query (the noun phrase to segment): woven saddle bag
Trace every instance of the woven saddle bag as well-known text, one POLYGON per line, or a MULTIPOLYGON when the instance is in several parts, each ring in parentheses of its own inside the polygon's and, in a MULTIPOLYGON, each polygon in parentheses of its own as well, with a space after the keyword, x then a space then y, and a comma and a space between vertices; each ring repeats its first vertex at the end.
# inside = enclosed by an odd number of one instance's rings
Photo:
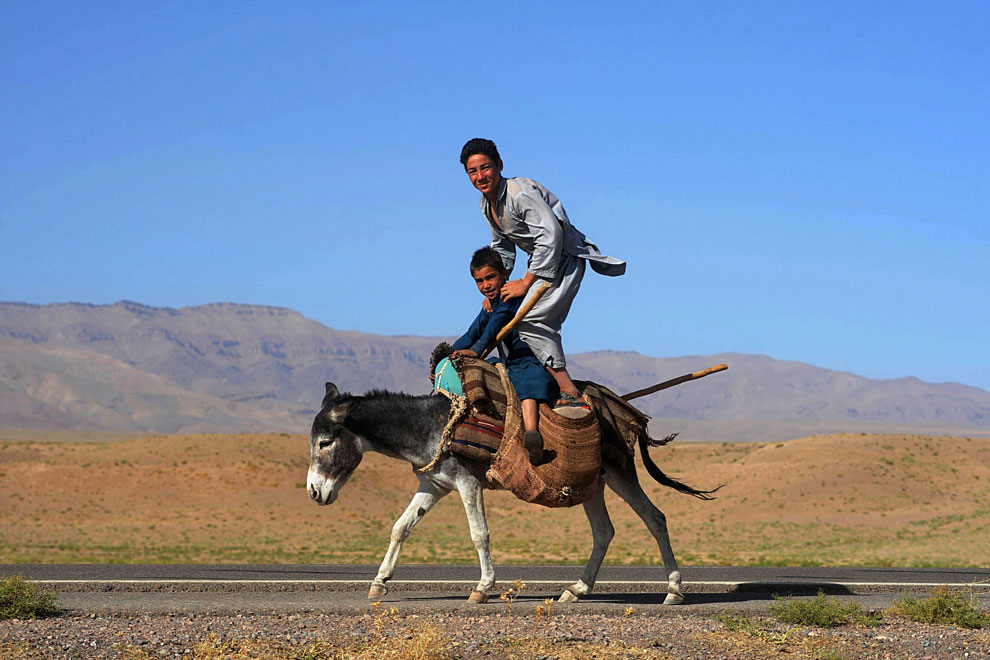
POLYGON ((568 507, 583 503, 591 498, 597 488, 601 470, 601 439, 598 420, 591 398, 582 397, 592 411, 577 418, 572 418, 559 414, 545 404, 540 405, 539 429, 544 441, 544 463, 535 466, 530 463, 522 441, 524 432, 520 402, 508 379, 508 371, 499 363, 498 368, 506 398, 505 427, 501 444, 493 456, 487 476, 490 481, 500 484, 524 501, 550 507, 568 507))

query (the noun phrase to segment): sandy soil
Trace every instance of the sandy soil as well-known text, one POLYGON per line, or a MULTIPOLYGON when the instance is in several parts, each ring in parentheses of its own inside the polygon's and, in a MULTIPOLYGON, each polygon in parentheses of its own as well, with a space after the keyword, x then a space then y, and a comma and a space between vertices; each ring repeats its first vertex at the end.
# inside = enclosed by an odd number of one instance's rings
MULTIPOLYGON (((44 435, 35 441, 23 433, 0 435, 0 563, 51 562, 260 562, 379 563, 393 522, 408 502, 417 484, 409 466, 377 455, 368 455, 334 506, 318 508, 305 493, 309 439, 281 434, 114 437, 110 443, 89 435, 72 442, 65 434, 44 435)), ((990 440, 976 438, 843 434, 767 444, 675 444, 652 450, 652 456, 666 472, 700 488, 726 484, 715 501, 705 503, 654 484, 641 468, 644 486, 667 516, 674 548, 682 565, 809 564, 820 565, 987 566, 990 557, 990 440)), ((582 509, 552 510, 525 504, 504 491, 486 495, 495 562, 584 563, 592 540, 582 509)), ((423 520, 403 550, 402 562, 476 562, 460 500, 454 494, 444 500, 423 520)), ((607 500, 616 532, 607 562, 658 564, 656 545, 630 509, 610 493, 607 500)))

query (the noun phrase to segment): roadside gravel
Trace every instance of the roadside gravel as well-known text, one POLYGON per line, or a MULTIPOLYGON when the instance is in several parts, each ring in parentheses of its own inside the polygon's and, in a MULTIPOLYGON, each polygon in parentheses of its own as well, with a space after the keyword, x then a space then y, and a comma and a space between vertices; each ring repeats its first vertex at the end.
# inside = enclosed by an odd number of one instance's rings
POLYGON ((375 614, 329 614, 319 613, 211 615, 179 613, 157 614, 73 614, 44 619, 0 621, 0 658, 125 658, 304 657, 324 653, 320 657, 365 657, 369 647, 384 639, 414 641, 426 631, 431 632, 431 657, 470 658, 499 657, 528 658, 671 658, 701 660, 752 658, 943 660, 990 658, 990 631, 917 624, 901 618, 889 618, 877 627, 844 626, 833 630, 787 626, 765 617, 751 617, 755 625, 746 630, 730 630, 711 614, 681 613, 660 615, 628 611, 624 614, 587 614, 551 611, 549 619, 537 617, 534 609, 473 616, 454 612, 430 614, 404 614, 385 606, 375 614), (226 653, 217 653, 223 642, 238 642, 240 647, 225 646, 226 653))

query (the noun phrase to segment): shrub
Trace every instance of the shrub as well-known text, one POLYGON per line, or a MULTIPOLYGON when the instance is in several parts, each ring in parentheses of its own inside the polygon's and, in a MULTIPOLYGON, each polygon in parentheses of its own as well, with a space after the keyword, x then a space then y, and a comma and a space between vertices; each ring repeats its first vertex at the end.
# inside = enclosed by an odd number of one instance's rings
POLYGON ((836 599, 828 599, 821 590, 816 597, 810 601, 792 600, 778 600, 768 607, 769 613, 780 621, 786 623, 828 628, 854 623, 866 625, 879 625, 881 616, 864 612, 856 602, 843 603, 836 599))
POLYGON ((958 593, 949 593, 947 587, 943 586, 933 590, 929 598, 921 600, 908 596, 897 601, 891 611, 892 613, 902 615, 916 622, 942 624, 974 629, 990 627, 990 615, 980 610, 974 598, 966 598, 958 593))
POLYGON ((56 592, 41 590, 38 585, 25 581, 21 575, 13 575, 0 579, 0 620, 13 619, 30 619, 39 616, 46 616, 59 613, 56 592))

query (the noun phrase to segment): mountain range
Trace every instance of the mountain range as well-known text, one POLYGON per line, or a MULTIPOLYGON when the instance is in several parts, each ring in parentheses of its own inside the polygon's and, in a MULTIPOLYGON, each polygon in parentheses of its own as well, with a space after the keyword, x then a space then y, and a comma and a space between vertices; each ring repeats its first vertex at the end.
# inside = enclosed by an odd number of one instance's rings
MULTIPOLYGON (((332 329, 286 308, 225 303, 179 308, 158 308, 126 301, 110 305, 63 303, 40 305, 0 301, 0 429, 50 429, 168 433, 277 431, 307 433, 328 380, 355 394, 376 388, 419 393, 428 393, 427 364, 434 345, 451 337, 383 336, 332 329)), ((656 437, 675 430, 688 440, 726 441, 779 440, 815 434, 841 432, 890 432, 990 436, 990 391, 954 383, 927 383, 914 378, 878 380, 766 356, 734 353, 666 358, 646 356, 635 352, 598 351, 568 356, 573 377, 594 380, 622 394, 723 362, 729 370, 637 400, 636 406, 654 418, 650 429, 656 437)))

